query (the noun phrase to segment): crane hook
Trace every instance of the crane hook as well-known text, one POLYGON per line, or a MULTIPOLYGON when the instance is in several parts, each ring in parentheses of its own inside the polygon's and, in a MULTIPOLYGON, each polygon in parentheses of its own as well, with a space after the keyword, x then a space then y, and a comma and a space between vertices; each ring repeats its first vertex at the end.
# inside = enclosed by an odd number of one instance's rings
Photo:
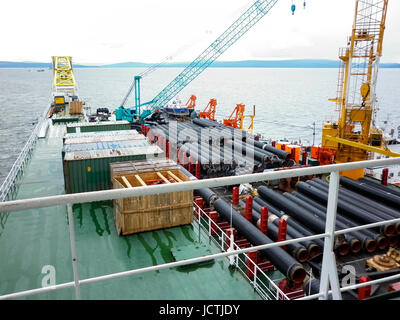
POLYGON ((296 5, 294 4, 293 3, 291 7, 292 15, 294 15, 296 9, 296 5))

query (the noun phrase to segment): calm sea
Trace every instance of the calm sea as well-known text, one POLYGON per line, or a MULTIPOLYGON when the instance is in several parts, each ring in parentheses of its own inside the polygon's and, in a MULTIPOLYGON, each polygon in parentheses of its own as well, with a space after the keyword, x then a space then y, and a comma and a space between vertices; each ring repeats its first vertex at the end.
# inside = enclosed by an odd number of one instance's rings
MULTIPOLYGON (((233 69, 209 68, 178 95, 184 103, 192 93, 197 96, 197 109, 203 109, 211 98, 216 98, 218 103, 216 115, 218 121, 229 115, 237 103, 245 103, 247 112, 251 114, 253 105, 256 105, 255 132, 260 133, 266 138, 278 139, 285 138, 296 141, 313 142, 313 123, 316 122, 316 143, 320 142, 322 121, 336 119, 335 105, 327 100, 336 96, 337 69, 233 69)), ((35 69, 0 69, 0 185, 4 179, 25 143, 38 119, 50 102, 52 75, 51 69, 40 73, 35 69)), ((128 69, 75 69, 75 75, 78 85, 80 98, 88 102, 94 112, 98 107, 107 107, 112 110, 119 106, 134 75, 139 74, 143 69, 128 69)), ((400 69, 381 69, 379 76, 377 92, 379 103, 379 110, 377 114, 377 123, 381 124, 383 120, 390 119, 400 125, 400 113, 397 108, 400 97, 400 69)), ((180 69, 166 68, 155 71, 142 80, 142 103, 150 100, 182 70, 180 69)), ((134 105, 131 98, 129 104, 134 105)))

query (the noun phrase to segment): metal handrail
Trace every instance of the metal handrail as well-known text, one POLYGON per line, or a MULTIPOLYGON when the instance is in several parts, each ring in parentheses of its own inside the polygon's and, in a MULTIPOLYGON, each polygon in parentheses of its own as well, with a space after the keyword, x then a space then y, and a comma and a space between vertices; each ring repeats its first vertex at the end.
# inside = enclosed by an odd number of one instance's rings
POLYGON ((133 188, 117 189, 69 194, 19 200, 0 202, 0 212, 14 211, 63 205, 118 199, 140 196, 151 195, 182 191, 188 191, 203 188, 210 188, 248 183, 253 183, 261 181, 267 181, 293 177, 322 174, 366 168, 366 167, 387 166, 400 164, 400 158, 386 158, 388 159, 373 160, 345 163, 311 167, 295 168, 291 170, 273 171, 235 176, 224 177, 182 182, 178 184, 166 184, 133 188))
POLYGON ((27 141, 18 156, 5 179, 0 187, 0 203, 6 200, 7 196, 17 180, 18 175, 23 168, 27 161, 31 151, 38 138, 38 134, 42 125, 45 120, 46 122, 46 117, 49 107, 47 107, 43 113, 41 117, 39 117, 38 121, 27 141))
MULTIPOLYGON (((246 260, 249 260, 254 267, 255 280, 251 280, 246 274, 242 269, 239 269, 241 272, 247 279, 250 283, 254 282, 253 283, 256 290, 260 290, 263 297, 268 297, 265 293, 263 289, 256 282, 256 275, 260 274, 266 278, 271 285, 275 288, 276 292, 276 296, 280 296, 286 300, 290 300, 287 296, 261 269, 252 259, 250 259, 246 253, 244 253, 245 261, 241 260, 237 255, 236 259, 242 261, 243 265, 247 268, 246 260)), ((213 238, 210 232, 212 228, 216 233, 220 232, 221 234, 220 239, 228 239, 228 235, 213 221, 207 213, 194 202, 194 210, 198 213, 199 217, 197 220, 202 229, 208 233, 208 238, 213 238), (207 231, 201 223, 201 219, 205 217, 208 219, 206 221, 209 229, 207 231)), ((224 240, 223 243, 215 242, 223 252, 225 247, 223 244, 228 245, 228 242, 224 240)), ((233 241, 233 250, 238 250, 241 248, 233 241)), ((275 295, 267 288, 264 288, 270 291, 271 295, 275 295)))

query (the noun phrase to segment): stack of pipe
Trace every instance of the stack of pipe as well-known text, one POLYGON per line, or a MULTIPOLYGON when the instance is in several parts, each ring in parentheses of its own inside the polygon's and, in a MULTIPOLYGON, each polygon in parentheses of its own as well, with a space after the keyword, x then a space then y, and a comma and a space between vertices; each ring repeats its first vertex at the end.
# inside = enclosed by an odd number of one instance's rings
MULTIPOLYGON (((342 185, 339 189, 338 198, 336 224, 336 230, 346 229, 366 224, 400 218, 400 213, 398 203, 400 197, 395 190, 388 191, 379 185, 376 187, 363 181, 355 181, 348 178, 342 177, 340 181, 342 185)), ((289 223, 290 226, 304 228, 309 229, 302 232, 303 236, 325 232, 325 226, 329 185, 327 181, 316 178, 305 182, 298 182, 296 186, 297 191, 292 193, 281 193, 263 186, 257 190, 262 200, 254 199, 258 202, 263 201, 262 205, 268 205, 270 210, 274 210, 282 215, 286 212, 290 217, 289 222, 295 219, 295 223, 289 223)), ((342 255, 347 254, 346 243, 353 253, 359 252, 361 248, 368 252, 374 252, 377 248, 384 249, 389 245, 394 247, 399 243, 400 223, 387 223, 381 227, 354 231, 346 234, 344 239, 338 242, 337 252, 342 255)))
MULTIPOLYGON (((201 177, 207 178, 232 175, 236 174, 236 169, 245 168, 251 172, 257 172, 272 168, 278 168, 284 166, 293 165, 290 161, 290 154, 284 151, 268 145, 266 143, 254 140, 254 137, 242 131, 235 128, 225 126, 217 122, 206 119, 194 119, 193 121, 179 122, 164 124, 151 124, 152 135, 150 135, 150 142, 155 142, 160 136, 167 140, 172 146, 172 150, 180 149, 180 152, 188 157, 192 157, 195 162, 201 163, 201 177), (176 132, 171 134, 170 130, 175 130, 176 132)), ((183 162, 179 158, 178 161, 183 162)))
MULTIPOLYGON (((306 241, 302 243, 296 243, 287 245, 288 252, 300 262, 306 262, 309 258, 313 258, 321 253, 321 248, 312 241, 306 241)), ((269 212, 268 217, 269 224, 267 230, 267 236, 273 240, 278 242, 279 224, 279 217, 269 212)), ((257 226, 260 224, 261 215, 261 211, 262 205, 254 201, 253 200, 252 209, 252 223, 257 226)), ((288 240, 305 236, 295 231, 291 226, 287 226, 287 232, 286 239, 288 240)), ((242 208, 245 208, 246 205, 244 201, 240 201, 239 203, 242 208)))
MULTIPOLYGON (((235 210, 232 206, 222 199, 215 200, 214 207, 220 217, 227 221, 231 221, 233 227, 253 245, 257 246, 260 245, 273 243, 275 241, 272 240, 243 216, 235 210)), ((275 247, 267 249, 260 250, 260 254, 265 257, 281 272, 291 280, 296 283, 302 283, 306 275, 304 267, 287 252, 279 247, 275 247)))

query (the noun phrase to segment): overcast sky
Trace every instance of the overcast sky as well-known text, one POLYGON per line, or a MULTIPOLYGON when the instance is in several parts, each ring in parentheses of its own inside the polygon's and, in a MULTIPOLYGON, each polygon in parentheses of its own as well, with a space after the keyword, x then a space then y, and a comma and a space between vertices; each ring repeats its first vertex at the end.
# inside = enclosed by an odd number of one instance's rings
MULTIPOLYGON (((244 11, 254 1, 244 0, 73 0, 66 1, 41 0, 0 0, 0 37, 1 41, 0 60, 13 61, 34 61, 51 62, 51 55, 72 55, 75 63, 112 63, 129 61, 146 62, 158 62, 171 55, 174 61, 191 61, 202 51, 244 11)), ((296 0, 297 10, 293 17, 290 12, 291 0, 280 0, 272 10, 219 58, 219 61, 256 59, 260 60, 281 59, 337 59, 338 49, 346 45, 346 38, 350 35, 354 12, 355 0, 307 0, 306 10, 302 9, 303 1, 296 0)), ((382 62, 400 62, 400 0, 390 0, 389 5, 382 62)))

